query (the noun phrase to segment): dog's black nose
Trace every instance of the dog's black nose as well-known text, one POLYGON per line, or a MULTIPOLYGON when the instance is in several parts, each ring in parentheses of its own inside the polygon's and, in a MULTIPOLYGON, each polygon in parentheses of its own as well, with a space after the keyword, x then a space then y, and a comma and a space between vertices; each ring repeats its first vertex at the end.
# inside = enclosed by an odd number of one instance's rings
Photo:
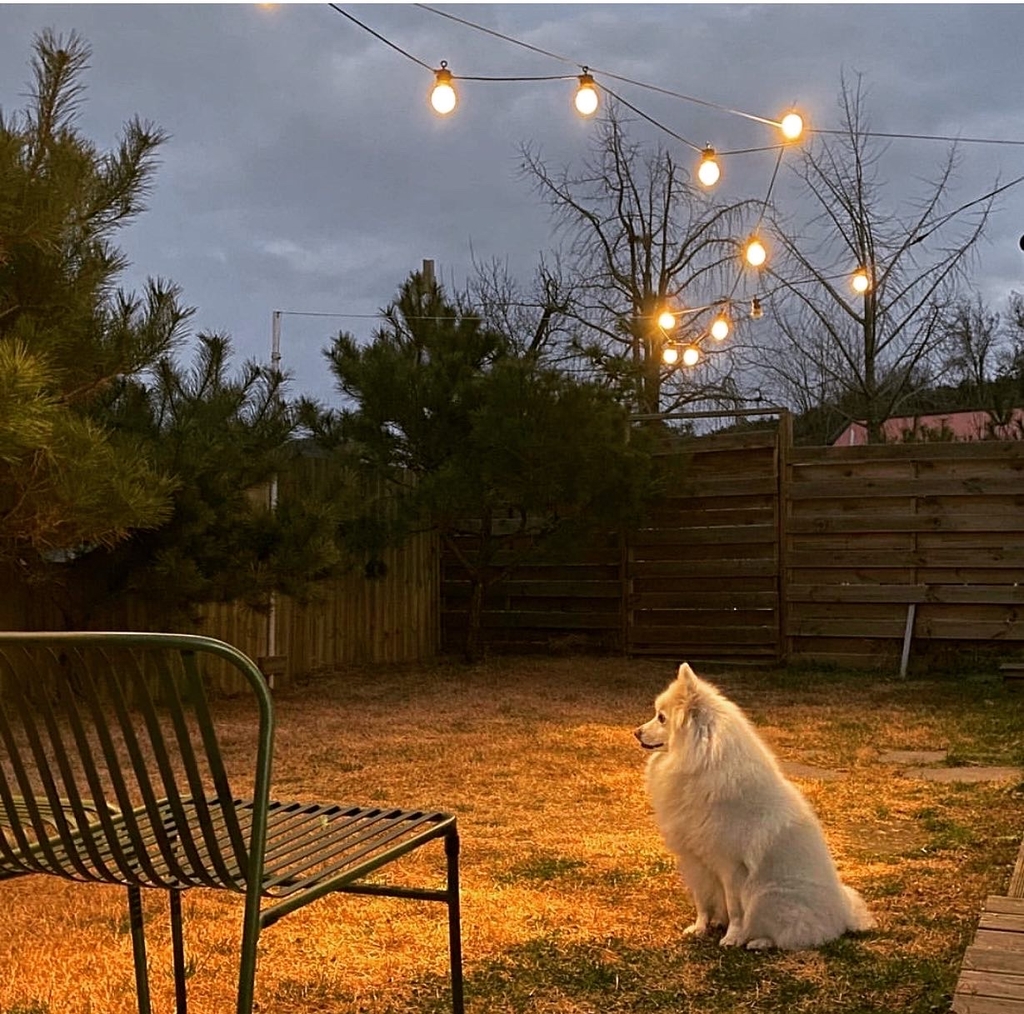
POLYGON ((638 741, 642 742, 642 733, 641 728, 637 727, 639 728, 635 729, 633 734, 638 741))

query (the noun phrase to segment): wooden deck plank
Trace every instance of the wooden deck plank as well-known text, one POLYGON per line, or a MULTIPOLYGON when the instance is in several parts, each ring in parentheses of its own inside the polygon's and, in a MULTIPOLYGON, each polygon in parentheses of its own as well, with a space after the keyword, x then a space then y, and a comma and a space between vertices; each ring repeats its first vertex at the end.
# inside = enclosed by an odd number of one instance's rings
POLYGON ((1020 899, 1024 897, 1024 842, 1019 850, 1007 893, 1010 898, 1020 899))
POLYGON ((951 1007, 952 1014, 1024 1014, 1024 843, 1021 844, 1006 896, 987 896, 981 913, 974 940, 965 952, 951 1007))
POLYGON ((982 913, 979 922, 979 929, 1024 933, 1024 913, 1009 913, 985 909, 982 913))
POLYGON ((1024 975, 1024 948, 1019 950, 1007 949, 985 946, 978 946, 971 944, 965 953, 961 969, 997 972, 1006 972, 1019 975, 1024 975))
POLYGON ((957 993, 954 997, 951 1010, 955 1014, 1019 1014, 1024 1008, 1024 1001, 980 996, 969 996, 957 993))
POLYGON ((985 911, 991 912, 1024 915, 1024 899, 1011 896, 987 896, 984 907, 985 911))
POLYGON ((1003 973, 995 973, 984 971, 966 970, 961 973, 957 986, 957 995, 980 996, 1024 1001, 1024 977, 1003 973))
POLYGON ((979 927, 971 946, 978 948, 1012 951, 1020 951, 1022 959, 1024 965, 1024 940, 1018 931, 979 927))

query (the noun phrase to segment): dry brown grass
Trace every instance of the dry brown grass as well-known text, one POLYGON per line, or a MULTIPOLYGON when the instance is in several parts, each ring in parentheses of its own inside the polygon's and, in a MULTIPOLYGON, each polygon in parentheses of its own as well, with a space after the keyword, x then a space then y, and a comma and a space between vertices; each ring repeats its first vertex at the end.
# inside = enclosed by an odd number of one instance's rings
MULTIPOLYGON (((463 915, 468 1007, 474 1012, 711 1011, 931 1011, 943 1009, 985 894, 1005 891, 1020 838, 1024 800, 1014 784, 941 785, 910 778, 877 758, 887 748, 947 748, 958 763, 1019 763, 1024 752, 1024 708, 995 678, 901 682, 823 673, 721 673, 710 677, 749 712, 782 759, 841 769, 843 778, 799 782, 820 815, 844 878, 863 892, 880 921, 877 932, 808 953, 757 955, 721 951, 713 942, 690 942, 679 936, 692 911, 650 819, 643 789, 643 755, 630 733, 673 672, 668 663, 642 660, 498 658, 472 668, 453 665, 353 670, 320 677, 279 696, 274 793, 280 798, 432 806, 457 812, 463 841, 463 915)), ((447 1010, 447 956, 442 905, 340 896, 323 900, 287 918, 264 934, 257 980, 259 1010, 276 1013, 447 1010)), ((123 891, 35 877, 0 883, 0 1014, 128 1014, 135 1005, 123 891)), ((191 966, 190 1007, 198 1014, 232 1011, 241 899, 197 890, 185 896, 186 944, 191 966)), ((145 897, 156 1010, 173 1009, 165 897, 155 892, 145 897)), ((392 879, 441 884, 441 847, 430 846, 394 867, 392 879)), ((243 772, 249 757, 247 711, 227 701, 233 767, 243 772)))

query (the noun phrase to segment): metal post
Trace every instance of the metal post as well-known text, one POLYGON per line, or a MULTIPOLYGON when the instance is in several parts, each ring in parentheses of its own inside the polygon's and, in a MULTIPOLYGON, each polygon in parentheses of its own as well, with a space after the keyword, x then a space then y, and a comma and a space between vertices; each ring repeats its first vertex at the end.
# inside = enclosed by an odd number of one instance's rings
MULTIPOLYGON (((280 372, 281 354, 281 310, 273 310, 272 315, 271 366, 275 372, 280 372)), ((276 634, 276 595, 272 590, 269 597, 267 620, 267 646, 266 653, 268 657, 272 658, 277 655, 276 634)), ((269 493, 269 507, 272 513, 276 511, 278 499, 278 476, 276 472, 271 479, 269 493)), ((272 669, 267 675, 268 684, 273 690, 275 679, 272 669)))
POLYGON ((271 355, 271 366, 276 371, 280 370, 281 355, 280 348, 281 314, 281 310, 274 310, 272 313, 272 332, 271 355))

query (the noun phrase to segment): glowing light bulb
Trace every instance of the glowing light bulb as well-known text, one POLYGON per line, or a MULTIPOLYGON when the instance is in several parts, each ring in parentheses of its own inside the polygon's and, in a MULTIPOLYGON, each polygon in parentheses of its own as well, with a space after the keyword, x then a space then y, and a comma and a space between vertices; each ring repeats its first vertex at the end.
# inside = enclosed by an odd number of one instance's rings
POLYGON ((713 321, 710 328, 710 333, 713 339, 717 341, 722 341, 728 336, 730 329, 729 319, 723 314, 719 314, 713 321))
POLYGON ((803 132, 804 126, 803 119, 797 112, 790 112, 783 117, 779 125, 784 137, 790 141, 798 139, 803 132))
POLYGON ((750 317, 753 319, 761 319, 763 316, 763 309, 760 301, 758 297, 754 296, 751 302, 750 317))
POLYGON ((677 363, 679 359, 679 350, 675 346, 667 345, 662 351, 661 357, 662 361, 665 365, 673 365, 677 363))
POLYGON ((758 267, 762 266, 765 262, 767 258, 767 253, 766 249, 761 241, 755 237, 750 240, 747 245, 745 251, 745 256, 747 261, 751 266, 758 267))
POLYGON ((701 162, 697 173, 699 181, 705 186, 710 187, 717 183, 720 177, 720 168, 716 159, 716 155, 714 149, 709 146, 703 150, 701 162))
POLYGON ((695 345, 689 345, 683 350, 682 359, 685 366, 695 366, 700 359, 700 351, 695 345))
POLYGON ((660 328, 665 331, 669 331, 675 328, 676 322, 675 314, 667 310, 660 313, 657 321, 660 328))
POLYGON ((585 70, 579 77, 579 86, 574 99, 575 108, 582 116, 590 116, 597 110, 599 103, 599 98, 593 77, 585 70))
POLYGON ((851 285, 855 292, 862 294, 867 292, 870 287, 870 279, 867 271, 863 268, 859 268, 853 275, 851 279, 851 285))
POLYGON ((435 72, 436 78, 430 97, 431 104, 435 111, 442 115, 447 115, 455 109, 457 102, 457 97, 452 84, 452 74, 447 69, 447 61, 441 61, 441 68, 435 72))

